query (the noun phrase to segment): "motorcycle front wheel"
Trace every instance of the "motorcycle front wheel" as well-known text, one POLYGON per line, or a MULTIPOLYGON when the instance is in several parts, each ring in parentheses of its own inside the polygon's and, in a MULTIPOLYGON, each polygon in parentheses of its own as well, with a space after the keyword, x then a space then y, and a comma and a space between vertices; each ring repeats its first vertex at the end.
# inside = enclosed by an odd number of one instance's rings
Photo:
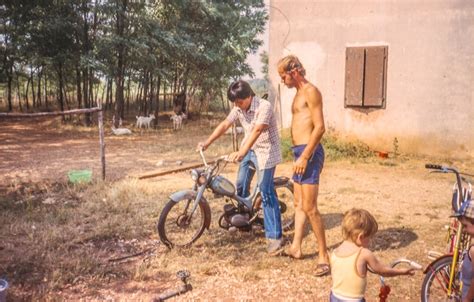
POLYGON ((191 214, 194 199, 184 199, 176 202, 170 199, 161 212, 157 226, 159 237, 161 242, 170 248, 177 247, 188 247, 202 235, 206 227, 208 227, 210 223, 210 210, 207 202, 203 199, 201 199, 195 211, 191 214))

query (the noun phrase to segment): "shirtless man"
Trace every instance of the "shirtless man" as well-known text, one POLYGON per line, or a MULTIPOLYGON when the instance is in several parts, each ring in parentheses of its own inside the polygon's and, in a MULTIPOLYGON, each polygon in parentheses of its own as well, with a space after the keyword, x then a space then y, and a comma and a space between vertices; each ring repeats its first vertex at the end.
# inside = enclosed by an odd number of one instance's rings
POLYGON ((329 272, 330 268, 323 222, 317 207, 317 201, 319 186, 319 178, 324 162, 324 151, 320 142, 325 130, 322 108, 322 96, 318 89, 311 83, 305 79, 305 70, 297 57, 290 55, 280 60, 278 64, 278 71, 282 81, 288 88, 296 88, 296 93, 292 105, 292 118, 291 131, 294 157, 293 172, 295 204, 295 231, 292 243, 285 251, 286 255, 298 259, 302 258, 301 246, 306 218, 308 218, 318 243, 319 254, 316 275, 321 277, 329 272))

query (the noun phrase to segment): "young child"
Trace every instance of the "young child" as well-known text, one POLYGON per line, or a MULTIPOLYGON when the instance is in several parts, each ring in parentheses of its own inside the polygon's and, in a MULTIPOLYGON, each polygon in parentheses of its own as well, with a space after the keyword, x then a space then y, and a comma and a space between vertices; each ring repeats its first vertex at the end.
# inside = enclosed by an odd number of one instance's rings
MULTIPOLYGON (((474 301, 474 281, 473 283, 474 275, 474 268, 472 260, 474 256, 474 246, 471 245, 468 252, 465 256, 462 263, 461 273, 462 279, 462 302, 470 302, 474 301)), ((474 237, 474 202, 471 200, 467 200, 469 201, 464 202, 456 216, 462 224, 465 232, 474 237)))
POLYGON ((401 275, 414 275, 414 268, 395 269, 381 263, 368 248, 371 240, 379 228, 375 218, 368 211, 361 209, 351 209, 345 215, 342 224, 343 243, 331 253, 331 265, 332 285, 330 298, 330 302, 343 302, 350 301, 352 302, 365 301, 364 297, 367 281, 367 265, 377 274, 387 277, 401 275))

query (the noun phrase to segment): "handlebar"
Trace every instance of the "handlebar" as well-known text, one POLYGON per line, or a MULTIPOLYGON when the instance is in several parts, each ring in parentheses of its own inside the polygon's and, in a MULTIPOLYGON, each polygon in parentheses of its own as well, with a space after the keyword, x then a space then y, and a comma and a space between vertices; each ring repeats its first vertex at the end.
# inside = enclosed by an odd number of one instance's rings
POLYGON ((437 164, 425 164, 425 168, 429 169, 442 170, 446 170, 445 167, 442 166, 437 164))
POLYGON ((417 270, 422 270, 423 267, 421 265, 414 261, 408 259, 402 258, 400 258, 391 263, 391 267, 394 267, 400 264, 407 264, 411 267, 417 270))
POLYGON ((202 160, 206 168, 208 166, 207 162, 205 158, 203 148, 199 148, 199 152, 202 160))
MULTIPOLYGON (((199 151, 201 158, 206 168, 208 165, 208 164, 205 157, 204 152, 205 151, 201 148, 197 151, 199 151)), ((227 155, 223 155, 219 157, 218 157, 217 161, 218 161, 233 162, 228 159, 229 156, 227 155)))
MULTIPOLYGON (((422 270, 423 269, 422 265, 421 265, 414 261, 404 258, 400 258, 398 259, 397 259, 390 264, 390 267, 394 268, 396 266, 400 264, 406 264, 413 268, 414 269, 418 270, 422 270)), ((372 272, 370 273, 375 273, 371 267, 367 266, 368 271, 372 272)), ((381 278, 383 278, 382 276, 381 278)))
MULTIPOLYGON (((467 196, 464 196, 463 184, 462 183, 463 181, 470 184, 468 180, 460 175, 462 174, 471 176, 468 174, 459 172, 456 168, 445 166, 437 164, 425 164, 425 168, 433 170, 437 170, 438 171, 433 171, 431 172, 448 173, 454 173, 456 178, 456 183, 458 192, 460 199, 460 203, 464 202, 466 197, 467 196)), ((452 206, 454 211, 457 212, 459 209, 460 204, 459 204, 454 200, 453 199, 452 206)))

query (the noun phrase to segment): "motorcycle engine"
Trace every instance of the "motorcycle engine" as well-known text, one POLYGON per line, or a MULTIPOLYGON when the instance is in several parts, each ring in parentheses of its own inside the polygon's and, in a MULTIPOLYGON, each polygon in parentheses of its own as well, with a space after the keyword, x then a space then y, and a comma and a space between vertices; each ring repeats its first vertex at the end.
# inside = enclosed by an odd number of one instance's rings
POLYGON ((250 215, 240 210, 232 204, 225 204, 224 207, 224 213, 219 220, 219 224, 222 228, 227 229, 232 226, 234 226, 242 230, 250 229, 250 225, 249 221, 250 219, 250 215))

